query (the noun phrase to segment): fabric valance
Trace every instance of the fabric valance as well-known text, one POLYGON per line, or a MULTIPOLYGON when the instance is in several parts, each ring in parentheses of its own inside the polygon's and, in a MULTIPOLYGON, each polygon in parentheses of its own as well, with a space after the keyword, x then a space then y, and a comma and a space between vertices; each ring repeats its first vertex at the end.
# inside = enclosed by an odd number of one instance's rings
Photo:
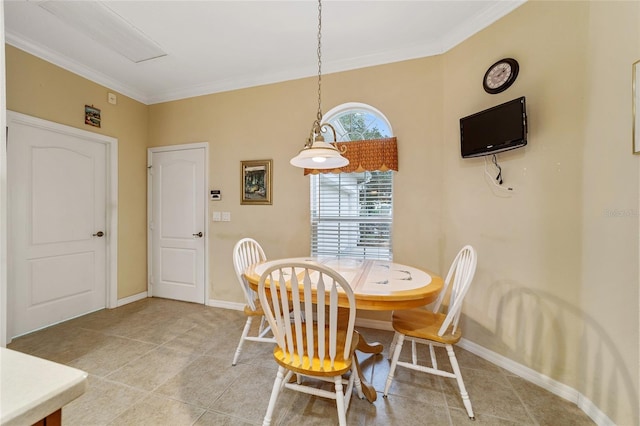
POLYGON ((393 170, 398 171, 397 141, 396 137, 389 138, 353 141, 335 143, 340 151, 346 147, 346 151, 342 155, 349 160, 349 164, 344 167, 336 169, 305 169, 303 175, 325 173, 349 173, 369 171, 384 171, 393 170))

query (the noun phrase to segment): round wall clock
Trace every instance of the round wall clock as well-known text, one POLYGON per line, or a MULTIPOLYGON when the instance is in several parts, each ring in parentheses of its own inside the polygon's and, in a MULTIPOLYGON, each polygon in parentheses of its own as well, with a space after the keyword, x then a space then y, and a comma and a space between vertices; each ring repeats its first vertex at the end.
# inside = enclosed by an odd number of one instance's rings
POLYGON ((518 62, 512 58, 505 58, 498 61, 489 67, 484 76, 483 83, 483 87, 486 92, 492 94, 500 93, 510 87, 514 82, 518 74, 519 68, 518 62))

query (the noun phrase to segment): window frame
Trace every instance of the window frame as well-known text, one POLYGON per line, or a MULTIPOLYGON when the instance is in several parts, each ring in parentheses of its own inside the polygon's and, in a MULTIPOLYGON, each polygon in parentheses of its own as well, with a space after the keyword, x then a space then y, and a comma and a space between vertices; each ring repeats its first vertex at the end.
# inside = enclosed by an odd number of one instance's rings
MULTIPOLYGON (((364 172, 310 175, 311 256, 351 257, 365 259, 374 259, 393 260, 392 239, 393 217, 393 171, 368 171, 364 172), (374 208, 382 206, 388 213, 362 214, 363 205, 370 207, 374 205, 373 211, 381 209, 374 208), (378 194, 367 198, 367 185, 373 190, 368 192, 378 194), (322 196, 326 192, 324 200, 329 200, 323 209, 322 205, 322 196), (337 190, 334 194, 324 191, 333 187, 337 190), (379 193, 373 185, 381 185, 379 193), (355 206, 358 214, 352 214, 355 206), (321 210, 330 211, 323 215, 321 210), (371 183, 374 177, 377 183, 371 183), (388 209, 383 207, 389 205, 388 209)), ((337 120, 347 112, 366 114, 374 119, 368 123, 381 123, 385 128, 381 131, 389 131, 382 137, 393 137, 392 126, 382 112, 367 104, 352 102, 337 106, 324 115, 323 121, 336 127, 339 142, 349 142, 349 132, 337 120)))

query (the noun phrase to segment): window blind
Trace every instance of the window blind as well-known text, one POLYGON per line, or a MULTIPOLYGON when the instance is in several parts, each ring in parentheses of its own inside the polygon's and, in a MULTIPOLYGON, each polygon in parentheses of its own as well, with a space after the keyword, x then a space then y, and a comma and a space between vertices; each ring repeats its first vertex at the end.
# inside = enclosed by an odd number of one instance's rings
POLYGON ((392 260, 391 238, 392 234, 393 195, 393 171, 366 171, 357 173, 321 174, 311 176, 311 254, 315 256, 329 256, 392 260))

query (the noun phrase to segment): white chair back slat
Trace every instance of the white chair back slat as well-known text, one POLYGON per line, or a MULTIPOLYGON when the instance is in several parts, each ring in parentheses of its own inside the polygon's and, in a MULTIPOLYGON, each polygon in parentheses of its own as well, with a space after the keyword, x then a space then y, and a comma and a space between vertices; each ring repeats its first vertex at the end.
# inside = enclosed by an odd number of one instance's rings
MULTIPOLYGON (((336 337, 338 329, 338 314, 337 310, 330 310, 330 338, 329 340, 330 344, 330 348, 329 348, 331 359, 335 360, 337 353, 336 341, 336 337)), ((335 281, 333 281, 330 292, 330 300, 332 306, 337 306, 337 301, 338 297, 337 286, 335 281)), ((333 368, 333 362, 332 365, 333 368)))
MULTIPOLYGON (((275 330, 284 330, 285 326, 283 316, 279 315, 272 315, 274 321, 276 325, 276 329, 272 328, 272 332, 274 335, 277 344, 282 347, 287 347, 286 337, 286 333, 280 332, 276 333, 275 330)), ((280 312, 283 308, 280 303, 279 294, 275 291, 271 296, 271 302, 272 310, 276 312, 280 312)), ((265 309, 265 317, 267 317, 269 323, 271 324, 271 321, 269 321, 268 315, 270 311, 265 309)), ((275 281, 277 277, 270 276, 270 281, 275 281)), ((264 303, 261 299, 261 303, 264 307, 264 303)))
POLYGON ((461 313, 463 301, 473 279, 477 264, 477 257, 475 249, 471 246, 467 245, 460 250, 453 262, 445 279, 444 286, 438 298, 434 307, 434 312, 440 312, 447 294, 449 302, 446 317, 438 332, 438 336, 443 336, 452 324, 452 333, 456 332, 461 313))
POLYGON ((256 309, 255 301, 256 297, 256 293, 252 290, 243 274, 247 267, 253 264, 266 260, 265 252, 257 241, 251 238, 243 238, 236 243, 233 252, 233 260, 235 272, 244 294, 247 303, 252 310, 256 309))
MULTIPOLYGON (((316 322, 314 327, 318 337, 317 341, 318 347, 318 351, 317 355, 322 365, 327 355, 325 344, 326 338, 325 334, 326 312, 326 308, 324 296, 325 286, 323 275, 319 274, 317 281, 315 285, 316 289, 316 307, 315 312, 316 322)), ((311 294, 313 284, 311 283, 308 288, 311 294)), ((305 273, 309 273, 308 269, 305 273)))
POLYGON ((289 362, 293 362, 294 352, 301 361, 304 357, 318 358, 322 364, 327 360, 332 368, 337 357, 337 337, 343 329, 347 338, 343 355, 345 359, 350 356, 353 330, 355 325, 355 300, 352 289, 344 278, 335 271, 323 265, 313 262, 276 262, 264 271, 259 282, 258 294, 265 310, 265 315, 271 327, 279 347, 290 355, 289 362), (349 314, 346 324, 340 323, 338 312, 339 295, 342 293, 346 294, 349 304, 349 314), (271 304, 268 303, 267 286, 271 295, 271 304), (291 313, 286 309, 291 300, 291 313))
MULTIPOLYGON (((292 355, 291 363, 293 360, 293 355, 296 354, 296 343, 300 343, 301 339, 299 328, 302 323, 302 312, 298 309, 293 309, 293 320, 287 321, 287 318, 283 317, 282 321, 285 326, 285 331, 287 334, 286 346, 283 346, 287 353, 292 355)), ((289 297, 292 296, 293 307, 300 304, 300 299, 299 295, 293 294, 291 296, 287 290, 287 280, 285 271, 281 269, 278 271, 277 286, 282 304, 288 303, 289 297)), ((292 271, 291 276, 291 286, 295 288, 298 284, 298 278, 292 271)), ((283 315, 284 313, 280 310, 278 314, 283 315)))
MULTIPOLYGON (((310 278, 308 275, 308 271, 305 271, 304 299, 304 309, 306 333, 310 337, 314 331, 313 305, 312 294, 312 286, 310 282, 310 278), (306 282, 309 281, 309 284, 306 282)), ((316 347, 315 342, 311 341, 308 344, 308 354, 311 356, 315 355, 316 351, 316 347)))

